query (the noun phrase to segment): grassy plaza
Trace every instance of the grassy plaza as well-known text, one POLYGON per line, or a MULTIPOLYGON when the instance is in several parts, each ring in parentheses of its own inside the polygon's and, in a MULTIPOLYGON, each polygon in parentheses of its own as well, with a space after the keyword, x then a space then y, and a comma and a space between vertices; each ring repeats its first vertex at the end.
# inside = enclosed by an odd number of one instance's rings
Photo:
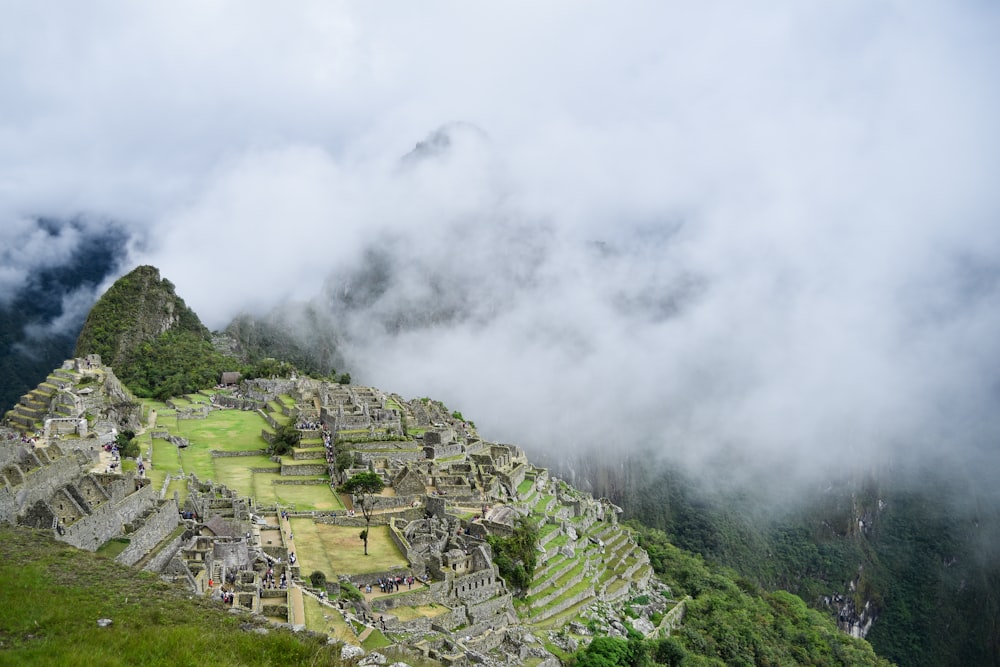
POLYGON ((363 543, 359 536, 362 528, 351 526, 342 526, 316 523, 306 518, 291 518, 290 522, 295 536, 297 558, 302 572, 306 575, 318 570, 324 572, 328 579, 341 574, 358 574, 382 572, 394 567, 406 568, 408 564, 404 554, 400 552, 390 536, 388 526, 372 526, 369 539, 368 556, 364 556, 363 543))
MULTIPOLYGON (((303 510, 332 511, 345 509, 341 500, 330 487, 325 476, 281 476, 281 465, 274 462, 264 452, 268 445, 261 434, 270 428, 266 420, 255 411, 227 410, 211 410, 205 419, 180 419, 174 409, 159 401, 143 400, 148 415, 155 409, 156 416, 155 432, 167 431, 170 435, 186 439, 190 445, 182 448, 162 438, 153 438, 151 432, 142 439, 143 451, 152 451, 152 464, 146 474, 159 489, 168 475, 195 474, 200 480, 214 480, 242 495, 253 496, 260 506, 277 505, 303 510), (239 456, 221 456, 217 453, 247 453, 239 456)), ((172 399, 172 403, 180 407, 209 403, 207 395, 195 394, 187 397, 172 399)), ((184 486, 178 482, 172 482, 168 492, 184 486)), ((322 448, 315 453, 322 460, 322 448)))

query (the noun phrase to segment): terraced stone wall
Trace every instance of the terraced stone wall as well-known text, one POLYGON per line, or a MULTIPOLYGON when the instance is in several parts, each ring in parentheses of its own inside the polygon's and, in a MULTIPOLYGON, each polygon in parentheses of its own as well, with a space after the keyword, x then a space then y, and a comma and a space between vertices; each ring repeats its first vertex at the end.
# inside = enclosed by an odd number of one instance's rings
POLYGON ((147 511, 155 507, 158 499, 158 493, 148 484, 120 500, 104 503, 91 509, 92 513, 84 516, 65 528, 65 534, 58 538, 78 548, 95 551, 107 541, 122 534, 125 524, 132 523, 147 511))
POLYGON ((118 555, 114 560, 129 565, 133 565, 143 558, 173 531, 179 523, 178 506, 173 498, 162 502, 144 521, 142 527, 126 536, 130 539, 130 545, 118 555))

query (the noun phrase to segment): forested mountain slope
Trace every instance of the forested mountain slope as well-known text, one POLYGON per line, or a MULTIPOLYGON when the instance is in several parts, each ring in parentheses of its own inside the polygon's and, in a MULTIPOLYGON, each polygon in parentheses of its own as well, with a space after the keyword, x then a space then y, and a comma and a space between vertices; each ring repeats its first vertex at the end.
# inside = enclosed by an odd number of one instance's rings
POLYGON ((773 482, 762 480, 759 487, 725 486, 726 470, 719 467, 711 483, 683 472, 679 466, 649 464, 656 456, 629 458, 619 470, 579 466, 576 481, 599 495, 608 495, 625 508, 626 514, 665 532, 674 544, 729 567, 768 590, 785 589, 800 595, 809 605, 838 620, 843 630, 865 635, 880 654, 902 665, 1000 665, 1000 562, 997 553, 1000 512, 989 490, 976 487, 973 477, 945 464, 933 468, 908 469, 902 465, 875 473, 869 472, 777 498, 764 487, 773 482))

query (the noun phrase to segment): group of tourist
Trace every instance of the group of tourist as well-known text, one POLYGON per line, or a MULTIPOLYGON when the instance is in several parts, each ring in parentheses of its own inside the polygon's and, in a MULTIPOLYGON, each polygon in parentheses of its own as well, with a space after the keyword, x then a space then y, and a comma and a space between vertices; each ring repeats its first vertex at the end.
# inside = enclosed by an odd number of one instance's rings
POLYGON ((121 464, 120 454, 116 443, 104 444, 104 450, 111 454, 111 461, 107 467, 106 472, 110 474, 115 471, 121 464))
MULTIPOLYGON (((401 590, 402 585, 407 585, 408 590, 411 589, 415 579, 412 575, 408 576, 403 576, 399 575, 395 577, 381 577, 377 578, 376 583, 382 593, 390 593, 401 590)), ((366 586, 366 593, 371 593, 373 589, 371 583, 366 586)))
POLYGON ((269 566, 263 578, 263 588, 271 590, 278 588, 279 589, 286 589, 288 582, 286 574, 283 570, 281 573, 280 578, 276 584, 273 568, 269 566))
POLYGON ((331 432, 325 424, 321 424, 321 431, 324 445, 327 464, 335 464, 336 452, 333 442, 333 437, 331 432))
POLYGON ((6 434, 7 441, 12 441, 19 438, 20 440, 21 444, 27 445, 33 448, 38 440, 42 437, 41 432, 37 431, 31 436, 13 431, 11 431, 6 434))

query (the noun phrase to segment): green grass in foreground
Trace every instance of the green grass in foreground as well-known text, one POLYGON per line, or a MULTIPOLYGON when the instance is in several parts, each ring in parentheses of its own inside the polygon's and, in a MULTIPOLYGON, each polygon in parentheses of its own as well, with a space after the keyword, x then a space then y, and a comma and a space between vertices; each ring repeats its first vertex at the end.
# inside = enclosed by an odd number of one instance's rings
POLYGON ((338 646, 326 646, 324 637, 296 634, 270 627, 267 636, 241 630, 239 625, 255 621, 248 615, 229 615, 217 604, 158 579, 155 575, 131 570, 105 558, 56 542, 42 532, 19 528, 0 527, 0 666, 53 665, 76 667, 131 665, 211 666, 222 665, 340 665, 338 646), (114 624, 106 628, 97 627, 97 619, 110 618, 114 624))
POLYGON ((306 617, 306 625, 309 630, 326 634, 346 643, 358 645, 357 637, 338 610, 323 605, 313 597, 306 594, 303 599, 306 617))

